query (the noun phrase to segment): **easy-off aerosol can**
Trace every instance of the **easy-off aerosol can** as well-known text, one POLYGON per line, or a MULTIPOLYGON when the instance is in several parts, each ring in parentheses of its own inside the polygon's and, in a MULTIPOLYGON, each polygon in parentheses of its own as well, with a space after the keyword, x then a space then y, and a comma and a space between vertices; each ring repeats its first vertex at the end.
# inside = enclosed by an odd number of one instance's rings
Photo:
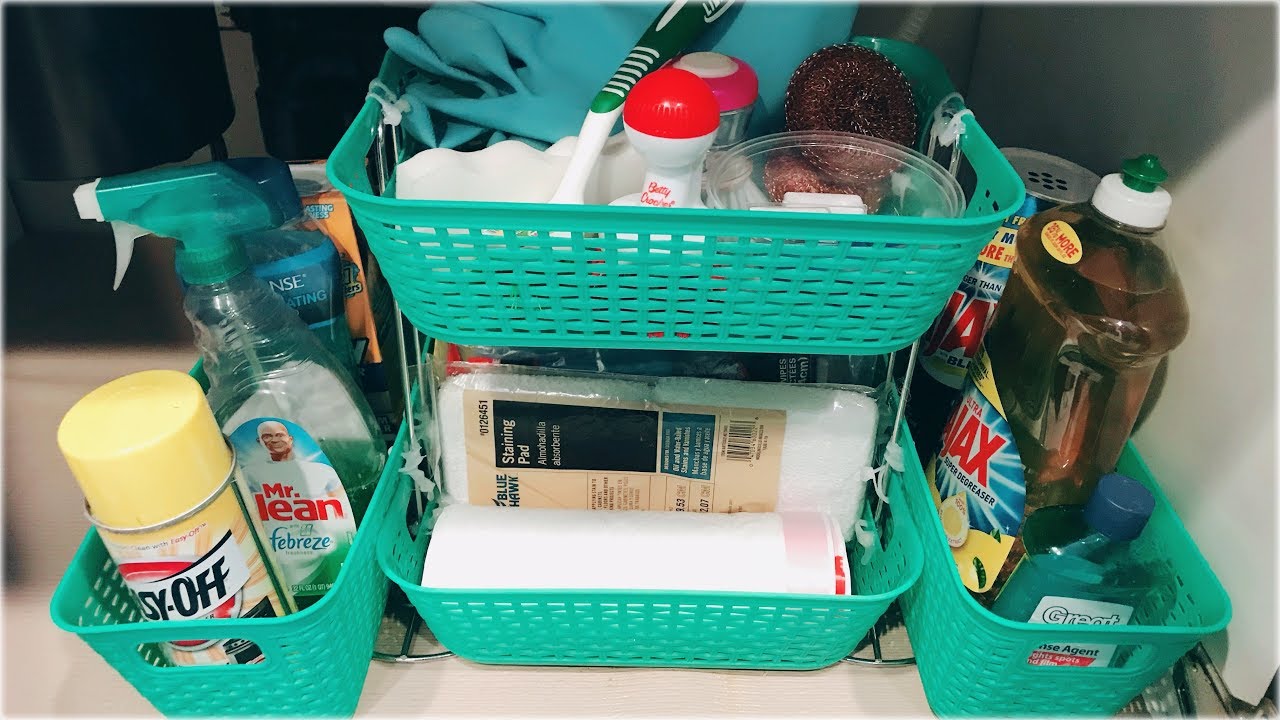
MULTIPOLYGON (((287 612, 272 567, 265 560, 257 530, 247 514, 236 487, 236 463, 197 382, 186 374, 168 370, 140 372, 112 381, 85 396, 68 411, 58 430, 58 444, 86 498, 86 512, 147 620, 185 620, 219 618, 277 617, 287 612)), ((174 665, 252 664, 263 660, 262 651, 253 643, 224 635, 216 639, 172 641, 162 647, 174 665)))

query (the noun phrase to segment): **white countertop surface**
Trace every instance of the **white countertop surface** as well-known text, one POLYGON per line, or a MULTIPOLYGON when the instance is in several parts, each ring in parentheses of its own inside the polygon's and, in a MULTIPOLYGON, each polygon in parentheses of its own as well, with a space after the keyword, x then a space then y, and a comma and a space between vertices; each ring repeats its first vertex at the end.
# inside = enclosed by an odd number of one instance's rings
MULTIPOLYGON (((4 602, 4 711, 6 715, 156 716, 156 711, 102 659, 76 637, 57 629, 48 616, 48 599, 88 525, 79 514, 80 495, 56 447, 55 432, 62 415, 78 398, 105 381, 137 370, 155 368, 189 369, 195 353, 180 348, 169 351, 108 350, 8 351, 5 355, 5 510, 6 572, 4 602)), ((819 671, 722 671, 484 666, 453 657, 427 663, 396 665, 372 662, 358 714, 365 716, 404 715, 439 717, 471 715, 574 717, 624 717, 729 715, 850 717, 919 716, 930 714, 915 668, 876 668, 842 663, 819 671)))

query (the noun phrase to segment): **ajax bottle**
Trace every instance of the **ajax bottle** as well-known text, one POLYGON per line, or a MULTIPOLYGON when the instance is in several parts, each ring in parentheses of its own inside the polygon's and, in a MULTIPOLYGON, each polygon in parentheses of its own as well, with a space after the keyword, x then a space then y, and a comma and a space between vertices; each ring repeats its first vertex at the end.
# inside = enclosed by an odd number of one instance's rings
POLYGON ((1005 148, 1000 151, 1028 184, 1024 202, 997 230, 929 329, 921 338, 919 363, 913 376, 906 418, 923 465, 937 453, 942 431, 958 400, 968 366, 978 350, 1011 274, 1016 255, 1016 241, 1019 230, 1027 219, 1046 209, 1088 201, 1100 180, 1093 172, 1065 159, 1024 148, 1005 148))
MULTIPOLYGON (((1026 519, 1022 533, 1026 553, 999 594, 992 609, 997 615, 1020 622, 1059 624, 1128 625, 1137 607, 1154 607, 1152 600, 1172 600, 1168 578, 1156 569, 1161 566, 1139 552, 1132 542, 1140 536, 1155 507, 1152 493, 1137 480, 1115 473, 1103 476, 1086 505, 1061 505, 1039 509, 1026 519)), ((1114 661, 1115 645, 1077 643, 1068 645, 1047 645, 1036 648, 1028 659, 1029 664, 1107 667, 1114 661)))
POLYGON ((117 239, 117 286, 129 261, 134 238, 150 232, 177 240, 177 267, 187 287, 183 308, 192 324, 210 383, 208 402, 236 454, 247 504, 263 525, 267 549, 279 566, 286 592, 301 609, 315 602, 333 585, 367 507, 386 456, 371 409, 338 358, 324 348, 299 317, 269 285, 251 272, 248 258, 236 238, 243 234, 278 227, 287 218, 255 181, 222 162, 160 169, 94 181, 77 189, 75 198, 82 217, 112 222, 117 239))
POLYGON ((975 592, 987 593, 1004 580, 1022 552, 1018 538, 1025 515, 1045 506, 1085 503, 1101 475, 1112 470, 1131 431, 1159 361, 1183 340, 1188 330, 1188 311, 1180 281, 1158 237, 1172 204, 1169 194, 1158 186, 1167 176, 1154 155, 1126 160, 1122 172, 1104 177, 1089 202, 1039 212, 1022 225, 1016 240, 1017 259, 986 338, 970 366, 962 396, 944 431, 942 448, 927 470, 962 579, 975 592))

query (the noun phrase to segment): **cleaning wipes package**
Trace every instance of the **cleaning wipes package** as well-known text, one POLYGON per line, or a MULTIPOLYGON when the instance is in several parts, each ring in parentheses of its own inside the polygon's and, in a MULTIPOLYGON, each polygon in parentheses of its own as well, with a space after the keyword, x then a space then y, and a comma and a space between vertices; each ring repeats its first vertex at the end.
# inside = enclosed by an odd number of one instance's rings
POLYGON ((860 513, 876 438, 877 405, 862 392, 840 388, 715 380, 548 373, 500 367, 475 369, 446 377, 439 391, 445 503, 514 507, 711 512, 827 512, 847 540, 860 513))

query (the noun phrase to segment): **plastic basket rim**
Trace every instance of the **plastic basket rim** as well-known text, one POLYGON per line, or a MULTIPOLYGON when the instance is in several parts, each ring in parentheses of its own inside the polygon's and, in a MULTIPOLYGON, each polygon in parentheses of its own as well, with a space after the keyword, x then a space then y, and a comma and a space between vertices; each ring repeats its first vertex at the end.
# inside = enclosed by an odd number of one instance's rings
MULTIPOLYGON (((379 535, 376 556, 383 574, 407 592, 437 598, 459 595, 505 598, 513 603, 521 602, 519 596, 536 596, 554 592, 558 602, 570 602, 575 598, 585 598, 579 602, 596 603, 599 595, 617 595, 621 604, 627 603, 620 598, 660 598, 670 605, 681 604, 679 598, 705 598, 709 596, 727 599, 723 604, 733 604, 729 600, 739 599, 746 603, 773 602, 777 604, 872 604, 895 599, 915 585, 923 574, 923 552, 909 553, 908 568, 900 582, 889 590, 873 594, 837 595, 786 593, 764 593, 740 591, 692 590, 553 588, 451 588, 429 587, 405 578, 390 561, 390 532, 379 535), (586 600, 589 596, 597 599, 586 600)), ((923 541, 905 509, 905 489, 900 486, 902 475, 896 473, 890 491, 903 509, 903 516, 894 519, 894 523, 902 523, 895 531, 895 539, 905 526, 919 546, 923 541)), ((850 565, 860 560, 850 560, 850 565)))
MULTIPOLYGON (((413 210, 455 213, 519 213, 550 221, 563 214, 631 220, 652 224, 655 214, 642 208, 596 205, 557 205, 549 203, 521 203, 403 199, 381 196, 354 188, 336 174, 334 163, 326 162, 326 174, 330 182, 346 197, 368 205, 405 211, 413 210)), ((1011 207, 1007 212, 996 210, 978 215, 953 218, 929 218, 906 216, 850 215, 801 212, 787 213, 788 223, 803 223, 819 230, 839 231, 844 228, 894 224, 928 228, 968 229, 1003 222, 1017 207, 1011 207)), ((669 208, 661 215, 665 218, 713 221, 760 222, 766 219, 751 211, 702 208, 669 208)), ((372 97, 368 97, 354 119, 346 129, 332 152, 357 142, 357 136, 370 119, 365 115, 381 113, 381 104, 372 97)), ((910 46, 924 52, 929 52, 910 43, 872 36, 854 36, 845 42, 910 46)), ((966 135, 987 135, 970 113, 960 117, 966 135)), ((379 75, 386 71, 394 58, 411 67, 404 58, 388 49, 379 75)), ((1012 175, 1026 193, 1021 178, 1010 166, 1001 169, 1012 175)), ((375 128, 379 125, 375 119, 371 126, 375 128)))
MULTIPOLYGON (((1222 617, 1215 623, 1203 626, 1189 625, 1174 626, 1160 625, 1135 625, 1111 626, 1077 625, 1070 626, 1073 634, 1096 635, 1101 640, 1118 631, 1131 632, 1170 637, 1187 636, 1202 637, 1224 630, 1232 619, 1231 599, 1159 485, 1143 480, 1144 484, 1155 495, 1157 506, 1166 506, 1176 531, 1195 552, 1195 560, 1213 581, 1213 587, 1223 604, 1222 617)), ((961 595, 970 612, 977 612, 984 621, 1000 626, 1004 630, 1022 633, 1044 631, 1045 625, 1010 620, 995 614, 980 604, 965 587, 953 562, 948 562, 948 592, 961 595)), ((919 534, 933 537, 920 537, 921 543, 936 542, 946 546, 946 538, 938 513, 926 513, 929 518, 929 529, 917 528, 919 534)), ((1128 454, 1150 477, 1154 478, 1136 446, 1129 440, 1126 444, 1123 457, 1128 454)), ((928 479, 922 474, 921 479, 927 487, 928 479)))
MULTIPOLYGON (((49 602, 50 617, 59 629, 81 636, 94 635, 110 635, 129 632, 129 626, 145 624, 147 628, 163 629, 167 626, 175 629, 175 636, 185 636, 194 633, 209 632, 220 635, 229 631, 228 620, 220 619, 150 621, 144 620, 133 623, 116 623, 86 626, 70 623, 58 610, 70 573, 65 571, 49 602)), ((284 628, 307 619, 326 608, 335 594, 334 589, 339 587, 351 575, 350 564, 344 563, 331 589, 309 607, 277 617, 236 618, 232 620, 237 626, 256 628, 284 628)), ((398 467, 393 465, 390 452, 379 477, 378 486, 367 508, 385 513, 384 505, 394 483, 387 481, 392 471, 399 473, 398 467)), ((96 530, 90 526, 68 565, 68 571, 95 540, 96 530)), ((358 533, 352 547, 352 554, 359 543, 378 542, 380 528, 375 527, 369 533, 358 533)), ((406 425, 401 423, 392 451, 405 441, 406 425)), ((366 509, 365 522, 373 517, 366 509)), ((375 556, 378 548, 375 544, 375 556)))
MULTIPOLYGON (((590 204, 568 204, 406 199, 377 195, 354 188, 339 176, 331 163, 326 163, 326 174, 329 180, 343 195, 368 205, 403 211, 418 210, 457 213, 510 213, 531 217, 530 222, 555 222, 560 225, 559 215, 573 215, 581 223, 583 216, 619 219, 652 225, 655 213, 642 207, 618 206, 590 204)), ((816 230, 838 232, 849 227, 906 224, 922 229, 941 227, 952 229, 980 228, 1008 218, 1011 212, 993 211, 979 215, 944 218, 886 215, 855 215, 802 212, 787 213, 787 222, 812 226, 816 230)), ((762 218, 760 213, 747 210, 700 208, 665 208, 661 217, 670 221, 680 219, 752 223, 774 218, 762 218)), ((348 135, 355 135, 366 113, 380 113, 380 105, 374 100, 369 98, 338 144, 348 143, 348 135)), ((962 119, 968 134, 979 127, 971 115, 962 119)), ((833 242, 855 242, 855 240, 834 239, 833 242)))

